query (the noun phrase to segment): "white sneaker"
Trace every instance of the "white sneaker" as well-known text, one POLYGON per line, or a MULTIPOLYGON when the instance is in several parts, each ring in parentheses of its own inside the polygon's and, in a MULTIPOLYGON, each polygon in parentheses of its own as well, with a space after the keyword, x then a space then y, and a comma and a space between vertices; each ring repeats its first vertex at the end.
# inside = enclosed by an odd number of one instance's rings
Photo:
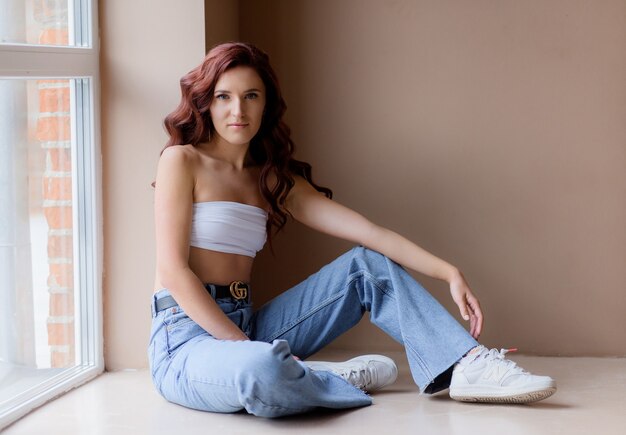
POLYGON ((488 349, 483 346, 479 346, 468 353, 454 368, 450 388, 450 397, 456 400, 472 402, 521 403, 529 403, 545 399, 556 392, 556 382, 550 377, 533 375, 518 366, 514 362, 503 357, 509 350, 488 349))
POLYGON ((340 376, 356 387, 368 392, 380 389, 395 382, 397 375, 397 367, 393 360, 385 356, 379 355, 365 355, 356 357, 344 362, 303 361, 311 370, 318 371, 330 371, 340 376))

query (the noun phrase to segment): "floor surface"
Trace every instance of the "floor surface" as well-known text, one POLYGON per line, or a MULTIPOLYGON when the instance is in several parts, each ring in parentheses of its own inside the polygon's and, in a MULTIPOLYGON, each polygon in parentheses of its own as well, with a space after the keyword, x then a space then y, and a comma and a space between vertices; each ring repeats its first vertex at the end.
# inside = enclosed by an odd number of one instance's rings
MULTIPOLYGON (((7 435, 26 434, 88 434, 92 435, 143 434, 243 434, 248 435, 284 433, 295 434, 415 434, 508 434, 586 434, 599 435, 626 434, 626 359, 598 358, 560 358, 511 356, 523 367, 538 374, 549 374, 557 380, 558 392, 544 401, 528 405, 494 405, 459 403, 452 400, 444 393, 433 396, 419 395, 411 379, 406 360, 401 353, 388 354, 398 362, 400 373, 396 383, 374 394, 373 406, 347 411, 321 411, 299 416, 270 420, 243 414, 214 414, 187 409, 167 402, 153 389, 148 371, 129 371, 105 373, 91 382, 39 408, 7 428, 3 433, 7 435)), ((329 360, 341 360, 354 356, 347 352, 325 352, 322 357, 329 360)))

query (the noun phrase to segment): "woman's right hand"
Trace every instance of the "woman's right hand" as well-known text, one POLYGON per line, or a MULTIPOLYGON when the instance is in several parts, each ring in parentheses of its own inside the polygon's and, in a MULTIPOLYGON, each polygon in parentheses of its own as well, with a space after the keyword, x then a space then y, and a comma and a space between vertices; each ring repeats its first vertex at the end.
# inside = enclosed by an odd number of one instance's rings
POLYGON ((157 273, 159 285, 169 289, 170 293, 189 317, 216 338, 227 340, 248 340, 249 338, 227 317, 204 287, 201 281, 189 266, 189 236, 191 227, 194 181, 195 155, 191 146, 170 146, 164 150, 159 161, 155 189, 155 219, 157 258, 157 273))

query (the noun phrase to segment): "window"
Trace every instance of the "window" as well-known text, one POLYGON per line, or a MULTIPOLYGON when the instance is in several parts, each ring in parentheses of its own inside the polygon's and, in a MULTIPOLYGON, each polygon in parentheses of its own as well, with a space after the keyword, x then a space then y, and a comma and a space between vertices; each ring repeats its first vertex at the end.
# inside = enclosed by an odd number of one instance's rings
POLYGON ((0 429, 42 403, 102 372, 101 260, 98 109, 98 48, 92 43, 97 21, 95 0, 0 0, 0 120, 0 266, 0 429))

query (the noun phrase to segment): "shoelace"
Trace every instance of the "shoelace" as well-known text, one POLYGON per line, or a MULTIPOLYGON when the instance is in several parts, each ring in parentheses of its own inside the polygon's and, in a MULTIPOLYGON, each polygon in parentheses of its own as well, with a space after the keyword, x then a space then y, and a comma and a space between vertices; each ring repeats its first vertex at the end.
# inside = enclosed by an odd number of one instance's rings
POLYGON ((516 348, 510 349, 500 349, 500 351, 494 348, 489 350, 488 352, 483 352, 476 357, 478 358, 483 357, 488 361, 492 361, 499 365, 504 367, 504 371, 501 372, 501 378, 503 378, 510 372, 517 374, 522 374, 527 373, 524 369, 520 367, 513 361, 505 358, 505 355, 510 352, 514 352, 518 350, 516 348))
POLYGON ((357 369, 351 369, 348 371, 342 372, 341 375, 343 378, 356 387, 363 390, 369 385, 371 384, 371 380, 370 373, 366 366, 362 366, 361 368, 357 369))

